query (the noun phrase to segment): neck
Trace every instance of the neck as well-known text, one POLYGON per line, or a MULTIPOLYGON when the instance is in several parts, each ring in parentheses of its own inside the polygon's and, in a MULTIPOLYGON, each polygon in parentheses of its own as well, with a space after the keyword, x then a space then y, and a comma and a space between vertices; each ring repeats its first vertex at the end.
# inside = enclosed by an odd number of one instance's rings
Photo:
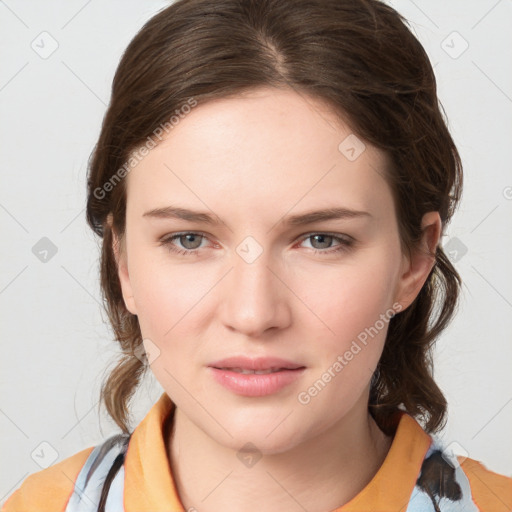
POLYGON ((235 451, 216 442, 187 418, 179 408, 175 410, 172 426, 167 445, 168 455, 178 493, 185 510, 199 510, 206 512, 222 510, 226 512, 243 510, 249 512, 265 510, 269 512, 304 508, 310 512, 323 512, 342 506, 358 494, 371 480, 382 464, 390 448, 392 439, 383 433, 365 408, 336 424, 331 428, 285 452, 274 454, 266 454, 254 465, 247 467, 240 462, 235 451))

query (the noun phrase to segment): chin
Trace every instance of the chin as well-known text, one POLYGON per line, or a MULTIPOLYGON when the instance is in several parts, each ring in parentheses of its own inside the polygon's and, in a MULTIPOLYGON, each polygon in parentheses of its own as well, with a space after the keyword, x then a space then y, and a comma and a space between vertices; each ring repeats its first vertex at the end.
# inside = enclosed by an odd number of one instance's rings
POLYGON ((260 430, 252 432, 242 432, 235 434, 229 441, 229 448, 237 452, 237 456, 240 457, 247 453, 255 452, 257 456, 265 456, 281 454, 289 451, 300 444, 300 440, 296 438, 291 438, 286 432, 285 435, 270 434, 268 437, 266 432, 260 430))
POLYGON ((263 455, 270 455, 282 453, 292 449, 303 441, 307 434, 304 423, 298 424, 293 412, 288 418, 286 414, 278 413, 284 409, 281 407, 277 412, 258 419, 255 415, 244 414, 244 416, 225 414, 222 422, 229 434, 222 430, 220 438, 218 429, 209 433, 218 443, 230 448, 237 452, 254 449, 263 455))

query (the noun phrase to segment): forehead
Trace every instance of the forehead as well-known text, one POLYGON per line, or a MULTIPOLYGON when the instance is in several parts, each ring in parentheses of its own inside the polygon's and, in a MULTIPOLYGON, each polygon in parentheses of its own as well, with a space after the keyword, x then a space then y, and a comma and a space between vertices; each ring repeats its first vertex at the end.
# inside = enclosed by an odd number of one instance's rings
POLYGON ((299 202, 302 209, 319 206, 318 202, 342 203, 346 207, 362 209, 385 202, 389 208, 390 192, 383 175, 387 162, 385 154, 357 137, 346 122, 340 119, 324 101, 292 91, 262 88, 236 97, 218 99, 193 107, 189 113, 183 116, 164 139, 142 159, 128 175, 128 203, 140 213, 152 207, 164 206, 179 199, 190 201, 196 206, 205 206, 229 202, 228 206, 262 213, 268 207, 288 210, 299 202))

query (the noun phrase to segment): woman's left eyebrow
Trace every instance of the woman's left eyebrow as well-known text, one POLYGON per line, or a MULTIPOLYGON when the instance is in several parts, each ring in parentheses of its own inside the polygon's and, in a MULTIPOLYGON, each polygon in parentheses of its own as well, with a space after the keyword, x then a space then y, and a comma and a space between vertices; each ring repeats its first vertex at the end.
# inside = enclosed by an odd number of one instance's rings
POLYGON ((331 208, 327 208, 319 210, 311 211, 296 215, 285 217, 280 221, 284 224, 293 226, 309 224, 322 221, 342 219, 362 218, 366 217, 371 218, 372 216, 369 212, 360 210, 355 210, 343 207, 335 207, 331 208))

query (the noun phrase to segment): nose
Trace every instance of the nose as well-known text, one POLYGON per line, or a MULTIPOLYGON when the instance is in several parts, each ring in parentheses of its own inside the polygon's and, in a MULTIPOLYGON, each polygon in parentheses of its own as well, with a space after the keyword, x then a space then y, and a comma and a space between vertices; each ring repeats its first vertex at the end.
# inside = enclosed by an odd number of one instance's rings
POLYGON ((291 315, 288 300, 290 292, 283 282, 287 280, 271 267, 275 267, 264 252, 254 261, 250 263, 235 253, 233 260, 233 267, 224 281, 222 289, 221 320, 227 328, 253 338, 261 337, 271 329, 282 329, 290 325, 291 315))

